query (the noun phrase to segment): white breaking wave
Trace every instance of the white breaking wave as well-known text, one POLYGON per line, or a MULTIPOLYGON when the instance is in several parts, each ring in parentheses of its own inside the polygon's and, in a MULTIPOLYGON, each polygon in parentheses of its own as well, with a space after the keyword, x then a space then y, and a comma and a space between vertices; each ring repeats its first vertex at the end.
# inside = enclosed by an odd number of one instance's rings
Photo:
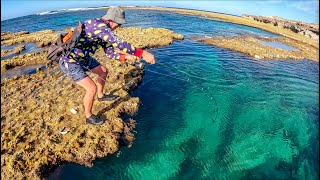
POLYGON ((93 8, 75 8, 65 9, 54 11, 48 11, 35 14, 37 15, 41 15, 54 14, 62 12, 67 12, 78 11, 89 10, 93 10, 98 9, 105 8, 107 7, 95 7, 93 8))
POLYGON ((41 15, 54 14, 59 13, 56 11, 49 11, 45 12, 38 13, 35 15, 41 15))

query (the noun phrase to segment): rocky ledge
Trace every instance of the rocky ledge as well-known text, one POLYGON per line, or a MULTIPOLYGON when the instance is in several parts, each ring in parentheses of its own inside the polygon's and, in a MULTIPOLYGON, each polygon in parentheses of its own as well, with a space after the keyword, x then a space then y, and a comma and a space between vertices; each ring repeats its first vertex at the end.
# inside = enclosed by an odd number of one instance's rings
POLYGON ((256 59, 262 59, 266 60, 271 59, 287 59, 296 60, 307 59, 312 60, 318 62, 319 60, 319 49, 313 46, 288 38, 283 37, 279 38, 267 38, 259 37, 261 38, 247 37, 223 37, 221 36, 219 37, 204 38, 198 37, 193 37, 190 39, 200 42, 221 47, 224 48, 229 49, 243 53, 252 57, 256 59), (284 46, 288 46, 294 48, 294 50, 282 49, 282 48, 266 45, 262 42, 273 42, 280 43, 284 46))
MULTIPOLYGON (((1 179, 42 179, 57 166, 65 162, 72 162, 91 167, 94 159, 116 153, 121 145, 126 145, 130 146, 135 137, 132 131, 135 126, 135 121, 131 118, 124 120, 122 115, 127 114, 133 115, 138 111, 139 97, 130 97, 129 93, 142 81, 144 63, 129 62, 125 63, 118 61, 106 59, 101 49, 96 54, 96 58, 107 67, 109 72, 105 89, 105 93, 112 93, 120 97, 114 101, 101 103, 95 100, 93 107, 94 112, 106 120, 104 124, 97 126, 86 124, 83 112, 82 98, 85 92, 83 88, 79 87, 61 72, 57 66, 50 67, 45 71, 39 70, 36 74, 19 76, 11 78, 6 78, 1 81, 1 179)), ((175 39, 183 39, 183 35, 178 35, 167 29, 155 28, 142 29, 136 28, 122 28, 116 32, 124 39, 141 48, 169 45, 175 39)), ((5 69, 34 64, 43 64, 47 61, 44 57, 45 52, 17 56, 11 59, 2 61, 1 67, 5 69)), ((32 34, 23 33, 13 36, 6 32, 7 37, 0 37, 9 44, 14 44, 29 41, 41 44, 41 38, 34 40, 32 34)), ((44 45, 47 46, 48 37, 44 37, 44 45)), ((95 75, 88 73, 91 77, 95 75)))
POLYGON ((307 23, 300 21, 296 21, 284 19, 276 16, 260 16, 246 15, 242 15, 242 17, 257 21, 265 23, 274 25, 282 28, 289 29, 294 32, 314 39, 319 39, 319 24, 307 23))

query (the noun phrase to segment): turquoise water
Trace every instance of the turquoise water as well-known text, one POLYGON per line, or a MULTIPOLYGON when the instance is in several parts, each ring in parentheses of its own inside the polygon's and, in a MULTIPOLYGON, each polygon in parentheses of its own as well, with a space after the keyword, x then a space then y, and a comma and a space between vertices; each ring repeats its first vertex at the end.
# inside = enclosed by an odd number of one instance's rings
MULTIPOLYGON (((319 64, 307 60, 295 61, 257 61, 239 53, 224 49, 191 41, 187 38, 194 35, 225 35, 240 36, 245 35, 275 37, 276 35, 250 27, 206 20, 200 18, 154 11, 133 11, 127 11, 129 26, 152 27, 162 27, 171 29, 186 36, 185 40, 174 43, 170 46, 151 50, 159 63, 154 65, 146 65, 146 71, 141 85, 131 95, 140 97, 142 104, 138 112, 133 118, 137 120, 136 132, 136 139, 131 148, 123 147, 117 154, 96 160, 92 168, 70 163, 61 166, 50 175, 49 179, 136 179, 140 180, 163 179, 318 179, 319 171, 318 161, 319 143, 318 129, 319 105, 319 64), (190 74, 189 80, 183 72, 190 74), (214 95, 213 100, 208 92, 214 95), (174 67, 184 72, 170 68, 174 67)), ((35 31, 48 28, 62 29, 70 26, 74 26, 78 18, 83 19, 101 16, 105 11, 80 11, 39 16, 39 15, 23 17, 27 19, 34 19, 34 24, 24 26, 24 30, 35 31), (49 23, 43 19, 51 19, 55 22, 49 23)), ((11 30, 8 24, 15 22, 2 22, 3 31, 11 30)), ((25 22, 17 18, 12 21, 25 22)), ((13 32, 21 27, 14 27, 13 32)))

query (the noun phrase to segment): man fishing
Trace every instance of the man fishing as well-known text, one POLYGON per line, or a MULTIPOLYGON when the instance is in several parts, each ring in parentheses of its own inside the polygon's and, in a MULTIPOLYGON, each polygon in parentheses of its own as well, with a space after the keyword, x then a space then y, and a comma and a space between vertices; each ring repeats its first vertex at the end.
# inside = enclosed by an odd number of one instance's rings
POLYGON ((63 54, 59 62, 60 67, 63 72, 79 85, 83 87, 86 91, 83 100, 86 118, 86 122, 90 124, 98 125, 103 123, 103 120, 92 113, 92 109, 94 98, 96 94, 100 102, 105 101, 110 101, 115 100, 118 96, 112 94, 108 95, 104 94, 103 90, 108 72, 108 70, 92 57, 95 52, 98 48, 102 47, 109 58, 116 60, 124 61, 130 59, 137 60, 141 57, 147 62, 153 64, 155 63, 154 55, 144 50, 135 47, 127 42, 123 41, 112 32, 113 31, 122 24, 126 23, 124 11, 118 7, 112 7, 106 12, 108 13, 101 18, 103 19, 97 18, 88 20, 83 23, 81 35, 74 48, 72 48, 69 55, 63 54), (89 70, 93 73, 98 75, 97 84, 85 73, 89 70), (119 53, 115 51, 115 47, 119 49, 124 53, 119 53))

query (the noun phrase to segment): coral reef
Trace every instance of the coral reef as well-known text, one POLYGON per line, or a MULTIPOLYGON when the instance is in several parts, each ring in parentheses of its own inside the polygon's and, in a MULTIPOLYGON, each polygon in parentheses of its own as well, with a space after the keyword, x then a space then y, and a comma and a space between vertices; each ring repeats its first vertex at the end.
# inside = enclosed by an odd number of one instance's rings
MULTIPOLYGON (((1 80, 1 175, 2 179, 42 179, 55 167, 65 162, 72 162, 92 167, 92 160, 114 153, 124 144, 130 146, 135 137, 132 131, 135 126, 135 120, 131 119, 125 121, 120 118, 124 114, 132 115, 137 112, 139 104, 139 98, 133 98, 128 94, 142 81, 144 63, 129 61, 125 63, 118 61, 107 59, 101 48, 94 55, 101 64, 107 67, 109 73, 106 82, 105 93, 110 93, 120 96, 115 101, 102 103, 95 100, 93 107, 93 112, 106 120, 104 124, 97 126, 86 124, 83 112, 82 98, 85 90, 72 81, 55 66, 49 66, 45 71, 38 67, 36 74, 19 76, 11 78, 5 78, 1 80)), ((122 28, 116 31, 119 36, 141 48, 169 45, 175 39, 183 39, 183 35, 178 35, 167 29, 157 28, 142 29, 136 28, 122 28)), ((3 43, 9 45, 25 42, 32 42, 46 46, 56 38, 55 31, 46 30, 29 34, 25 32, 13 33, 2 33, 3 43), (47 34, 46 38, 40 34, 47 34)), ((38 52, 34 53, 19 55, 1 62, 1 70, 11 69, 15 67, 39 64, 45 64, 47 61, 45 57, 46 52, 38 52)), ((92 78, 96 76, 89 73, 92 78)))
POLYGON ((253 57, 256 59, 289 59, 296 60, 307 59, 319 62, 319 49, 307 44, 287 38, 269 38, 237 37, 219 37, 203 39, 199 39, 197 38, 190 38, 203 43, 209 44, 237 51, 253 57), (292 46, 298 50, 287 50, 265 45, 258 41, 260 40, 271 42, 279 42, 285 45, 292 46))

